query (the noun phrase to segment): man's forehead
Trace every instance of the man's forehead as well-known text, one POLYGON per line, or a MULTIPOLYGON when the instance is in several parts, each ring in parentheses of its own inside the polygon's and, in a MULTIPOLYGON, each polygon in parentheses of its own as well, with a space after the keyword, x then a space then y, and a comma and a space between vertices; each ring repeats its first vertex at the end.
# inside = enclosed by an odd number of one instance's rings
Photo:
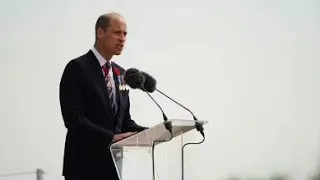
POLYGON ((127 25, 124 19, 112 19, 110 22, 110 27, 114 29, 127 29, 127 25))

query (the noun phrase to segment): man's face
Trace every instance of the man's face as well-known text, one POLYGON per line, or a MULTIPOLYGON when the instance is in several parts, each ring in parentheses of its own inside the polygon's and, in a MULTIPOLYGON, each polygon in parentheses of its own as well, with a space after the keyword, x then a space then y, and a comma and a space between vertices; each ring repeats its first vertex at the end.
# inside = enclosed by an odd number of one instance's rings
POLYGON ((105 51, 110 53, 113 55, 120 55, 123 49, 126 39, 127 32, 127 28, 125 20, 121 17, 112 17, 110 21, 109 28, 108 26, 107 30, 99 29, 98 32, 97 37, 105 51))

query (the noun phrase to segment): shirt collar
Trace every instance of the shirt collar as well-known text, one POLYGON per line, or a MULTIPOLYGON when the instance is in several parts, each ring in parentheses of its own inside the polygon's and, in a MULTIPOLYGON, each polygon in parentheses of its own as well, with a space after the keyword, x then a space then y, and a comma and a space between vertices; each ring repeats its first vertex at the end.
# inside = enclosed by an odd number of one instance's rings
MULTIPOLYGON (((104 60, 106 59, 99 53, 95 47, 91 47, 93 48, 91 49, 94 54, 96 57, 101 67, 104 66, 107 61, 108 60, 104 60)), ((111 61, 110 59, 110 63, 111 65, 111 61)))

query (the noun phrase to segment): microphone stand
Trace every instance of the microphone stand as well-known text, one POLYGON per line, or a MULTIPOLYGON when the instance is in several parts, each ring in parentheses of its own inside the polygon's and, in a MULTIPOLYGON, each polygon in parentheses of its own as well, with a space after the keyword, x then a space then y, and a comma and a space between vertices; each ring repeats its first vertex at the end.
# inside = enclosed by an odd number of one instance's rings
POLYGON ((152 146, 152 166, 153 180, 155 180, 155 161, 154 154, 155 144, 158 143, 171 141, 173 139, 172 124, 168 119, 163 110, 161 107, 142 85, 139 86, 143 89, 143 90, 153 101, 159 108, 161 111, 163 116, 165 128, 170 132, 170 137, 169 139, 161 140, 157 140, 153 141, 152 146))
POLYGON ((182 180, 184 180, 184 150, 187 145, 195 145, 203 143, 205 140, 205 135, 203 131, 204 129, 201 123, 199 123, 197 118, 195 116, 192 111, 187 108, 180 103, 176 101, 158 89, 156 88, 155 90, 166 97, 180 106, 191 113, 195 122, 195 126, 197 130, 198 131, 199 131, 203 138, 201 141, 197 142, 190 142, 183 145, 181 151, 182 161, 181 159, 182 176, 182 180))

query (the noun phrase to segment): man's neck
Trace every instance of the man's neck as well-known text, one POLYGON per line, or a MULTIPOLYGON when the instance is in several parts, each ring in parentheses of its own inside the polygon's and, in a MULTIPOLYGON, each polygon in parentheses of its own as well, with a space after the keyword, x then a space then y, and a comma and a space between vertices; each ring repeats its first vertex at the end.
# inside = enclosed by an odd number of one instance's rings
POLYGON ((113 55, 111 55, 111 53, 106 52, 101 49, 103 48, 100 48, 100 46, 96 44, 94 46, 95 48, 101 55, 106 61, 110 61, 113 55))

